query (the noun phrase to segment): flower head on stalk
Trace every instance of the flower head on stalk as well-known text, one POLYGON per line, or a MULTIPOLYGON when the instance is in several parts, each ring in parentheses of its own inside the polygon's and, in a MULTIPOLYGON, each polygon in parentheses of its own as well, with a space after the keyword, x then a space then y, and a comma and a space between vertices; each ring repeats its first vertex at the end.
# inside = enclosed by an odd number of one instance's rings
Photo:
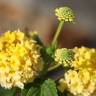
POLYGON ((55 10, 55 14, 60 22, 59 21, 59 25, 56 32, 54 37, 52 43, 53 44, 57 43, 57 40, 60 34, 62 28, 65 22, 70 22, 74 23, 75 15, 73 11, 71 11, 73 10, 68 7, 59 7, 61 8, 56 8, 55 10))
POLYGON ((57 17, 59 21, 69 22, 73 22, 75 17, 74 12, 72 11, 73 10, 68 7, 59 7, 61 8, 56 8, 55 13, 55 14, 57 17))

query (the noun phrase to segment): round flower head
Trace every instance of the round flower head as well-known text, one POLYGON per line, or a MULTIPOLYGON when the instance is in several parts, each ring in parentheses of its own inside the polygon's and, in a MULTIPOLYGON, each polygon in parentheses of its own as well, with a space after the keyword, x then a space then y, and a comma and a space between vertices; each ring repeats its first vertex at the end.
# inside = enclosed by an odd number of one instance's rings
POLYGON ((55 13, 55 14, 57 17, 59 21, 70 22, 74 22, 74 20, 75 16, 73 11, 68 7, 63 7, 59 8, 56 8, 55 13))
POLYGON ((0 47, 1 45, 0 50, 0 84, 2 87, 10 89, 10 88, 14 87, 18 87, 22 89, 24 88, 24 84, 29 83, 27 82, 32 82, 39 74, 42 69, 43 65, 43 61, 40 54, 40 47, 37 43, 36 45, 36 41, 34 41, 26 36, 25 35, 22 31, 21 33, 18 29, 18 31, 10 32, 10 31, 3 34, 0 38, 0 47))
POLYGON ((72 62, 74 55, 73 51, 70 49, 63 48, 61 49, 57 49, 55 53, 55 61, 59 64, 63 64, 65 66, 69 66, 72 62))

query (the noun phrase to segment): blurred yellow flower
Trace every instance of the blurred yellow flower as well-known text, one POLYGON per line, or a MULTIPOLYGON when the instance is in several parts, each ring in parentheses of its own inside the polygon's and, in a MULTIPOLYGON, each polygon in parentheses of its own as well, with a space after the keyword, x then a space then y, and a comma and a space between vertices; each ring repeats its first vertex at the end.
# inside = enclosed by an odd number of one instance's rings
POLYGON ((63 93, 67 88, 67 85, 64 79, 60 79, 59 82, 59 83, 58 87, 59 91, 63 93))
POLYGON ((74 20, 75 16, 73 11, 71 11, 73 10, 68 7, 59 7, 61 8, 56 8, 55 13, 55 14, 57 17, 59 21, 70 22, 74 22, 74 20))
POLYGON ((36 45, 36 41, 34 41, 29 38, 28 39, 22 31, 21 33, 18 29, 18 31, 11 32, 9 31, 4 33, 0 38, 0 84, 2 87, 10 89, 10 88, 14 87, 18 87, 22 89, 24 88, 24 84, 29 83, 27 82, 32 82, 39 74, 43 67, 43 61, 40 54, 40 47, 37 43, 36 45))

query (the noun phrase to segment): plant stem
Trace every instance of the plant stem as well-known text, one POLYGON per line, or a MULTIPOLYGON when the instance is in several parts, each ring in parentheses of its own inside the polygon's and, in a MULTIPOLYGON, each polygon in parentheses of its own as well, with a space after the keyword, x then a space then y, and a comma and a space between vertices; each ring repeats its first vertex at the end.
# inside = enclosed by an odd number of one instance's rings
POLYGON ((53 70, 61 66, 63 64, 56 64, 55 66, 49 67, 48 72, 53 70))
POLYGON ((64 23, 64 21, 60 21, 60 22, 55 35, 53 39, 52 44, 53 45, 56 43, 59 36, 64 23))

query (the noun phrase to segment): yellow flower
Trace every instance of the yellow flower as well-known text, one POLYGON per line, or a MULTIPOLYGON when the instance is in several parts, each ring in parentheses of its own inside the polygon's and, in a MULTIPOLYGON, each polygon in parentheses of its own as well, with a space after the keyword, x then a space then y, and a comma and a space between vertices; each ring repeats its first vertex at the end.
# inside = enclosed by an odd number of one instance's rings
POLYGON ((73 70, 69 70, 66 74, 65 72, 65 76, 64 83, 65 81, 69 91, 70 92, 74 95, 77 96, 79 95, 80 96, 91 96, 91 94, 93 94, 96 89, 96 78, 93 77, 96 76, 96 74, 93 72, 91 72, 85 69, 79 71, 73 70))
POLYGON ((63 93, 67 88, 67 85, 64 79, 60 79, 59 82, 59 83, 58 87, 59 91, 63 93))
POLYGON ((57 64, 63 64, 63 66, 68 67, 70 64, 71 66, 72 60, 73 62, 74 52, 70 49, 63 48, 61 49, 57 49, 55 53, 55 60, 57 64))
MULTIPOLYGON (((59 81, 59 89, 62 93, 65 89, 65 85, 67 86, 66 89, 68 89, 70 93, 71 92, 73 95, 78 96, 94 96, 94 94, 96 90, 96 49, 92 48, 80 47, 82 48, 74 48, 72 52, 75 54, 73 55, 71 55, 71 59, 72 57, 70 64, 70 65, 72 69, 68 70, 64 75, 64 78, 61 79, 61 81, 59 81)), ((63 51, 60 51, 58 55, 55 56, 59 57, 57 59, 55 58, 57 62, 58 60, 60 64, 61 60, 63 60, 62 57, 64 58, 67 56, 65 53, 64 57, 60 54, 64 54, 63 51)), ((69 59, 68 61, 70 61, 69 59)))
POLYGON ((92 48, 80 47, 82 48, 74 48, 73 50, 75 54, 74 57, 74 61, 72 62, 72 66, 77 69, 87 68, 87 69, 91 70, 95 70, 96 68, 96 49, 92 48))
POLYGON ((29 38, 28 39, 22 31, 21 33, 18 29, 18 31, 11 32, 9 31, 3 34, 0 38, 0 46, 1 44, 0 53, 0 84, 2 87, 10 89, 10 88, 14 87, 18 87, 22 89, 24 88, 24 84, 29 83, 27 82, 32 82, 39 74, 41 70, 42 72, 43 65, 43 61, 41 57, 40 51, 40 47, 37 43, 36 45, 36 41, 34 41, 29 38))
POLYGON ((56 8, 55 13, 56 17, 57 16, 59 21, 70 22, 74 22, 74 20, 75 16, 73 11, 68 7, 63 7, 59 8, 56 8))

